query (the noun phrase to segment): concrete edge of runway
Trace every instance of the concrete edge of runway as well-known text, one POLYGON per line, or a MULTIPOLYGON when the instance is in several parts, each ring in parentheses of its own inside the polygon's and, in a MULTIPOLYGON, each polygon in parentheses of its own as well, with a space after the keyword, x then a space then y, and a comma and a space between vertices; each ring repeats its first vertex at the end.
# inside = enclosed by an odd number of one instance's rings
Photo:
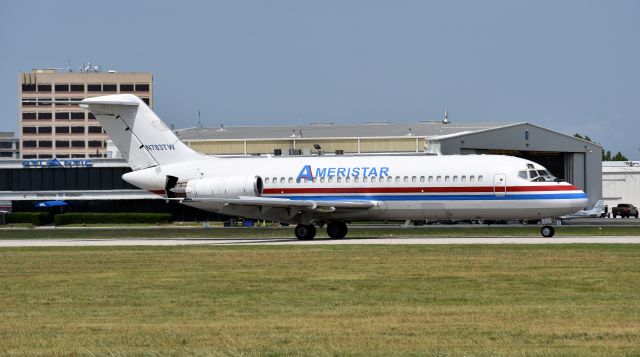
POLYGON ((487 245, 512 244, 525 245, 560 244, 640 244, 640 236, 594 236, 572 237, 539 238, 535 237, 495 237, 427 238, 390 238, 318 239, 310 241, 300 241, 296 239, 284 238, 183 238, 150 238, 144 239, 136 238, 98 239, 0 239, 0 248, 23 247, 72 247, 111 246, 243 246, 260 245, 264 246, 283 245, 470 245, 474 244, 487 245))

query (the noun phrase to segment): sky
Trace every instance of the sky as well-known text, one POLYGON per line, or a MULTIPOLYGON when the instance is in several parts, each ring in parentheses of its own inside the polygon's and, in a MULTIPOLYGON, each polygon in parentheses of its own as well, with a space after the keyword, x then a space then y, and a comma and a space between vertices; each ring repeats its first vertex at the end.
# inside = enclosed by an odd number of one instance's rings
POLYGON ((350 125, 375 120, 402 123, 441 119, 445 108, 454 122, 527 122, 567 134, 585 134, 615 153, 619 150, 633 160, 640 160, 640 0, 592 1, 587 0, 539 1, 494 0, 474 1, 352 1, 348 0, 234 1, 21 1, 0 1, 0 131, 18 131, 18 73, 36 68, 67 67, 69 60, 74 68, 88 61, 121 72, 151 71, 154 78, 154 109, 163 120, 177 128, 196 127, 200 110, 202 123, 207 127, 254 125, 283 125, 331 122, 350 125))

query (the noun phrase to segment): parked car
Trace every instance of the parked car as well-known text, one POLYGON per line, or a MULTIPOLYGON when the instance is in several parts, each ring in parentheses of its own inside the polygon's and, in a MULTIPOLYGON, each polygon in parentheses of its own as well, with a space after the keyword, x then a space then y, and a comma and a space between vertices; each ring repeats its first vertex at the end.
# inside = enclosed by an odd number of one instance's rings
POLYGON ((638 209, 632 204, 621 203, 621 204, 616 205, 618 206, 612 208, 612 215, 615 219, 618 215, 619 216, 623 218, 628 218, 632 216, 636 218, 640 217, 639 216, 638 209))

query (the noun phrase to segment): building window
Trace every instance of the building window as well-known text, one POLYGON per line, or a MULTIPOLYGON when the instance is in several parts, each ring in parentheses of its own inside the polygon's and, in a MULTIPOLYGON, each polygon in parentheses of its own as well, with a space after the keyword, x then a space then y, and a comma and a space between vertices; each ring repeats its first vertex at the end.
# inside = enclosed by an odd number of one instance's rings
POLYGON ((73 92, 84 92, 84 84, 71 84, 70 87, 70 91, 73 92))
POLYGON ((102 141, 98 140, 92 140, 88 142, 88 146, 92 148, 100 148, 104 145, 102 145, 102 141))
POLYGON ((89 125, 88 130, 89 133, 98 134, 102 133, 102 127, 98 126, 90 126, 89 125))
POLYGON ((26 154, 28 155, 23 155, 23 158, 26 159, 36 159, 37 157, 37 155, 31 154, 26 154))
POLYGON ((84 154, 72 154, 71 157, 74 158, 84 158, 87 156, 84 154))
POLYGON ((87 86, 87 90, 90 92, 98 92, 102 91, 102 85, 100 84, 88 84, 87 86))
POLYGON ((36 85, 34 84, 22 84, 22 91, 25 92, 35 92, 36 90, 36 85))
POLYGON ((85 141, 71 141, 71 146, 75 148, 84 148, 85 146, 85 141))
POLYGON ((82 126, 75 126, 71 127, 71 133, 76 134, 84 134, 85 130, 86 129, 82 126))
POLYGON ((23 112, 22 115, 22 119, 25 120, 33 119, 34 121, 36 118, 36 113, 34 112, 23 112))
POLYGON ((56 157, 59 158, 69 158, 69 155, 67 154, 56 154, 56 157))
POLYGON ((41 98, 37 100, 37 105, 40 106, 50 106, 52 105, 51 100, 51 98, 41 98))
POLYGON ((56 127, 55 132, 58 134, 68 134, 69 132, 69 127, 64 126, 63 126, 56 127))
POLYGON ((123 92, 133 92, 134 90, 134 85, 132 84, 120 84, 120 91, 123 92))
POLYGON ((36 100, 34 99, 23 99, 22 102, 22 106, 35 106, 36 104, 36 100))
POLYGON ((116 92, 117 90, 117 85, 115 84, 104 84, 103 87, 103 91, 106 92, 116 92))
POLYGON ((149 105, 150 101, 149 102, 149 98, 145 97, 140 98, 148 105, 149 105))
POLYGON ((52 113, 50 112, 42 112, 38 113, 38 119, 41 120, 51 120, 52 118, 52 113))
POLYGON ((94 120, 96 119, 94 115, 92 114, 94 113, 89 112, 88 115, 88 119, 92 119, 94 120))
POLYGON ((51 159, 52 157, 52 155, 50 154, 40 154, 39 157, 41 159, 51 159))
POLYGON ((69 112, 56 112, 55 115, 55 119, 58 120, 65 120, 69 119, 69 112))
POLYGON ((56 143, 56 147, 59 148, 68 148, 70 146, 69 141, 61 141, 57 140, 56 143))
POLYGON ((71 112, 70 114, 70 118, 73 120, 84 120, 85 118, 85 113, 83 112, 71 112))
POLYGON ((45 127, 39 127, 38 129, 38 133, 41 134, 51 134, 52 132, 52 127, 47 126, 45 127))
POLYGON ((52 86, 49 84, 40 84, 42 85, 37 85, 37 91, 40 92, 51 92, 52 90, 52 86))
POLYGON ((22 129, 22 133, 25 134, 36 134, 37 132, 37 131, 36 127, 23 127, 22 129))
POLYGON ((67 84, 56 84, 55 87, 55 91, 58 92, 68 92, 69 90, 69 85, 67 84))
POLYGON ((51 148, 52 146, 52 141, 48 140, 38 141, 38 147, 43 148, 51 148))
POLYGON ((149 85, 147 84, 136 84, 135 87, 135 91, 146 92, 150 91, 149 90, 149 85))

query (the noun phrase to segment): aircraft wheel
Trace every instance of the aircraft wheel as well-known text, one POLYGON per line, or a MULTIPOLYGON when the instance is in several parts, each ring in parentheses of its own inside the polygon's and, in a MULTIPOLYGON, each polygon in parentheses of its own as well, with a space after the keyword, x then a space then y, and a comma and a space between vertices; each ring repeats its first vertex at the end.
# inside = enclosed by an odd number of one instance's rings
POLYGON ((307 225, 299 224, 295 227, 294 231, 297 238, 297 239, 302 240, 310 240, 314 239, 316 233, 316 229, 314 225, 312 224, 307 225))
POLYGON ((337 222, 329 222, 327 225, 327 233, 331 238, 336 239, 340 239, 345 237, 348 231, 348 229, 346 223, 339 221, 337 222))
POLYGON ((553 236, 555 232, 554 228, 551 226, 543 226, 540 232, 542 236, 547 238, 549 237, 553 237, 553 236))

